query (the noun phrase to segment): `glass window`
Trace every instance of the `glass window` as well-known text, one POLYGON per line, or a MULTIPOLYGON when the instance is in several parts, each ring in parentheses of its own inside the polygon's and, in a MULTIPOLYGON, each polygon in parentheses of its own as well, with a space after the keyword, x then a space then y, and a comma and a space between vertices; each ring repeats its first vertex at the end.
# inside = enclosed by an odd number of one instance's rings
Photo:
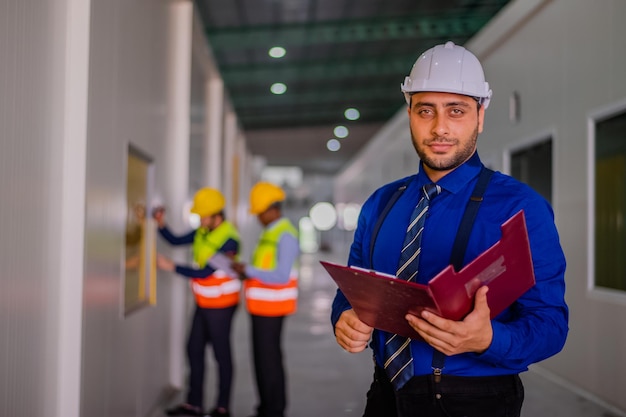
POLYGON ((552 205, 552 139, 549 138, 545 140, 514 152, 511 156, 511 175, 517 179, 529 185, 542 196, 552 205))
POLYGON ((595 255, 595 286, 620 290, 626 290, 626 232, 625 228, 626 212, 626 111, 595 123, 595 255))

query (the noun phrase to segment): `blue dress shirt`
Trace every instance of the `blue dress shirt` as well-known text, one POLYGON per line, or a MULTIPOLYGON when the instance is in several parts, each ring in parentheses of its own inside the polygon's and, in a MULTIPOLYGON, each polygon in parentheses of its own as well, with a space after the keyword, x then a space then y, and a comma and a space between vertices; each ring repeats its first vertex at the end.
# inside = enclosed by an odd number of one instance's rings
MULTIPOLYGON (((446 358, 443 374, 463 376, 483 376, 513 374, 527 370, 529 365, 554 355, 562 349, 568 332, 568 308, 564 299, 565 286, 564 277, 566 262, 560 245, 551 207, 542 197, 528 186, 500 172, 495 172, 486 190, 471 233, 464 260, 464 266, 499 240, 501 236, 500 225, 520 210, 524 210, 535 274, 536 285, 519 298, 514 304, 492 320, 493 339, 489 348, 481 354, 465 353, 446 358)), ((420 164, 419 174, 383 186, 371 195, 362 208, 347 264, 378 270, 386 273, 395 274, 405 233, 412 211, 418 200, 421 187, 430 181, 420 164), (373 251, 373 265, 370 265, 370 240, 375 223, 386 202, 381 200, 382 196, 391 196, 389 190, 397 188, 408 180, 408 186, 386 217, 380 228, 373 251)), ((423 233, 418 282, 426 283, 449 264, 453 243, 468 201, 483 165, 476 152, 469 160, 436 182, 443 188, 442 193, 431 202, 423 233)), ((413 340, 411 346, 415 375, 431 374, 433 348, 424 342, 413 340)), ((385 339, 383 332, 375 330, 370 344, 377 363, 382 366, 385 339)), ((351 308, 345 296, 338 290, 332 308, 331 321, 334 327, 342 312, 351 308)))

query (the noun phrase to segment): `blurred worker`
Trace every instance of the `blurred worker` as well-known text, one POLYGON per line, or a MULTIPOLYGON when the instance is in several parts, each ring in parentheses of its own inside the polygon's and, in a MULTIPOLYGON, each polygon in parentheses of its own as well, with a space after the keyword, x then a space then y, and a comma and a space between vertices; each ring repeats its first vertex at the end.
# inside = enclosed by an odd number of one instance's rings
POLYGON ((173 272, 191 279, 191 287, 195 297, 196 305, 187 345, 189 368, 187 402, 167 410, 167 415, 203 416, 207 415, 203 408, 205 361, 205 349, 207 344, 211 344, 218 367, 218 390, 215 408, 208 414, 212 417, 229 416, 229 410, 233 372, 233 365, 230 338, 232 321, 239 299, 241 284, 238 279, 227 275, 215 265, 210 264, 211 259, 218 251, 236 261, 240 248, 240 238, 235 226, 224 218, 225 199, 218 190, 211 188, 202 188, 195 194, 191 212, 199 215, 201 224, 199 228, 181 236, 176 236, 166 227, 163 210, 155 210, 154 217, 158 224, 161 236, 173 245, 192 245, 194 266, 178 265, 163 256, 158 256, 157 263, 160 269, 173 272))
POLYGON ((297 299, 297 281, 292 271, 299 254, 299 247, 296 229, 288 219, 282 216, 281 204, 285 199, 285 192, 278 186, 265 182, 258 182, 250 191, 250 212, 256 215, 264 228, 252 257, 251 266, 236 262, 232 267, 244 278, 244 290, 247 308, 251 316, 251 321, 254 365, 259 402, 255 417, 283 417, 287 403, 286 387, 281 344, 281 335, 285 316, 295 312, 297 299))

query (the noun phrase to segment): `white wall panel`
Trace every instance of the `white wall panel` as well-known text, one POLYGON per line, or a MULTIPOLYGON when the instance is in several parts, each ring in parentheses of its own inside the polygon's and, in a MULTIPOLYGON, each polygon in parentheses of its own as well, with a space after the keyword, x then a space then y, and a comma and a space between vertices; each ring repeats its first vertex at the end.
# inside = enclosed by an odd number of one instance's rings
POLYGON ((154 160, 157 186, 172 173, 167 172, 166 158, 168 65, 168 24, 169 2, 165 0, 103 0, 92 2, 87 169, 85 273, 81 415, 93 417, 118 416, 145 416, 170 386, 169 356, 171 281, 159 278, 157 282, 157 306, 143 308, 125 317, 122 312, 124 287, 122 260, 124 255, 126 211, 126 168, 128 147, 131 143, 154 160))
POLYGON ((48 317, 57 315, 59 306, 49 289, 58 277, 51 266, 58 254, 57 248, 48 245, 51 241, 58 240, 57 229, 49 223, 51 213, 58 214, 60 206, 58 197, 61 160, 54 158, 63 144, 60 126, 55 120, 55 109, 62 98, 54 95, 59 91, 53 87, 63 81, 61 76, 49 53, 56 50, 64 43, 64 31, 57 26, 57 18, 64 14, 64 4, 51 2, 3 1, 0 5, 0 124, 0 228, 0 373, 0 415, 5 416, 21 414, 44 415, 55 405, 47 402, 46 382, 55 380, 54 365, 49 366, 48 360, 54 360, 55 341, 47 330, 48 317))

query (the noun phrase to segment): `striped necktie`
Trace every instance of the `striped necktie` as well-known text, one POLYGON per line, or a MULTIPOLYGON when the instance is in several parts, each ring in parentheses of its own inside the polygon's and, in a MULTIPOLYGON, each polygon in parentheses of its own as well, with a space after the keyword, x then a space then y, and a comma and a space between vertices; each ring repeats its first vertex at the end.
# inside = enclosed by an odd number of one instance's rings
MULTIPOLYGON (((412 214, 410 223, 407 230, 396 275, 401 280, 414 281, 418 273, 418 266, 421 249, 421 238, 427 211, 429 207, 430 200, 438 195, 441 191, 441 186, 431 183, 425 185, 422 189, 422 195, 412 214)), ((385 346, 385 361, 384 368, 394 388, 398 391, 413 375, 413 360, 410 349, 410 339, 396 334, 389 334, 385 346)))

